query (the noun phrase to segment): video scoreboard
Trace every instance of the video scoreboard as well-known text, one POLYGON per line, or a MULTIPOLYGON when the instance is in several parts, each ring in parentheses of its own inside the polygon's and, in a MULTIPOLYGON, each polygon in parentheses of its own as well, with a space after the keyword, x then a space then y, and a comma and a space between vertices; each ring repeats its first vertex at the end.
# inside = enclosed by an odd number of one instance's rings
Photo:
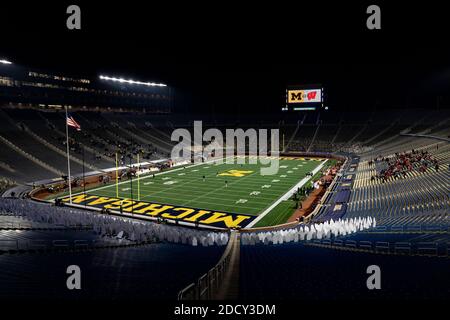
POLYGON ((285 105, 282 107, 282 111, 314 111, 324 107, 324 91, 322 87, 318 86, 288 86, 286 89, 285 101, 285 105))

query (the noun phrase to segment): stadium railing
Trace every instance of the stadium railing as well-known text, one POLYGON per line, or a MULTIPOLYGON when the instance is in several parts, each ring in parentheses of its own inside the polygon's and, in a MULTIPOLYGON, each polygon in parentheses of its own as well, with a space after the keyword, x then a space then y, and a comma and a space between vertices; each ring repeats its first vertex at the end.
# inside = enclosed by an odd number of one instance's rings
POLYGON ((233 247, 239 245, 237 238, 239 233, 235 231, 231 231, 229 241, 223 254, 217 264, 206 273, 200 276, 196 282, 190 284, 178 293, 178 300, 204 300, 213 299, 220 290, 222 288, 223 280, 228 269, 233 251, 233 247))
POLYGON ((148 242, 120 242, 116 239, 106 240, 99 240, 77 239, 72 240, 62 239, 0 239, 0 254, 5 253, 26 252, 30 252, 38 250, 49 251, 60 250, 101 249, 109 248, 130 247, 139 246, 149 244, 148 242))
POLYGON ((385 254, 405 255, 414 256, 424 256, 433 257, 450 258, 450 243, 433 241, 429 242, 412 242, 398 241, 394 242, 380 241, 376 241, 341 239, 325 239, 319 240, 317 239, 305 245, 310 245, 336 249, 366 252, 368 253, 385 254))

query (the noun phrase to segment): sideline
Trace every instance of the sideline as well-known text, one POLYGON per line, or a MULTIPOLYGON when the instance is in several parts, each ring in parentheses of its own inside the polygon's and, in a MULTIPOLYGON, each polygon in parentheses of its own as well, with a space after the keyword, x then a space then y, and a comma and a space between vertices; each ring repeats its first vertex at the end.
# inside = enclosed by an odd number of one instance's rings
MULTIPOLYGON (((250 222, 244 229, 249 229, 251 228, 259 221, 271 211, 280 203, 283 201, 288 200, 297 189, 300 188, 310 180, 310 177, 305 177, 303 179, 287 192, 261 213, 257 216, 257 218, 250 222)), ((328 160, 329 159, 326 159, 312 171, 313 175, 314 176, 318 171, 322 169, 324 165, 328 160)))

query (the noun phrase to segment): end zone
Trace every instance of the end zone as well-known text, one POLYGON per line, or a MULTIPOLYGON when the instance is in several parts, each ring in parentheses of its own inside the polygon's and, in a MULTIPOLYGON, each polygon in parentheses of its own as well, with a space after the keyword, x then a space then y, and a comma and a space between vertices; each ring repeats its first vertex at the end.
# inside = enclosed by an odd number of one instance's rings
POLYGON ((197 208, 183 207, 152 202, 138 201, 122 198, 116 198, 86 194, 77 194, 79 195, 67 196, 61 199, 64 205, 104 212, 109 212, 118 215, 156 221, 160 219, 174 223, 189 226, 199 226, 207 228, 219 229, 242 228, 246 226, 257 217, 253 216, 240 214, 229 212, 222 212, 206 210, 197 208), (69 203, 71 198, 72 203, 69 203))

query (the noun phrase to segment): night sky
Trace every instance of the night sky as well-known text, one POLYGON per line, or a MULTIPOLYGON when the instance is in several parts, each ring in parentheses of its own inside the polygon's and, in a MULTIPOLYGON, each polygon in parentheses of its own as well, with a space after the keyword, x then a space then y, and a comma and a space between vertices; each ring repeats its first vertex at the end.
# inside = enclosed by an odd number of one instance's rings
POLYGON ((281 2, 267 4, 261 1, 244 5, 240 2, 220 1, 201 3, 166 1, 162 3, 151 1, 96 2, 95 6, 86 1, 72 2, 80 5, 82 13, 82 31, 68 31, 65 26, 66 17, 65 10, 71 2, 28 4, 19 2, 12 5, 1 4, 1 34, 0 56, 26 66, 95 77, 102 73, 149 81, 162 81, 175 88, 185 98, 185 105, 178 105, 176 110, 228 112, 272 112, 280 109, 286 85, 320 83, 326 88, 327 104, 334 109, 352 109, 435 107, 438 96, 442 107, 450 106, 450 71, 449 28, 445 9, 429 2, 420 6, 405 2, 395 6, 380 3, 382 14, 382 30, 370 31, 365 28, 367 3, 313 2, 313 4, 281 2))

